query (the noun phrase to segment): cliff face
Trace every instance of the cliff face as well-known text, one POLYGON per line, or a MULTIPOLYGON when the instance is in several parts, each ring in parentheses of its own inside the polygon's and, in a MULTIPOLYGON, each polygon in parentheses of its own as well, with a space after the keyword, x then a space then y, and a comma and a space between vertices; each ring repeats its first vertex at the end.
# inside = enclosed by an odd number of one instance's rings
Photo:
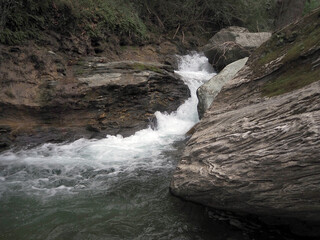
POLYGON ((188 142, 182 158, 172 179, 171 190, 174 195, 215 208, 220 209, 266 216, 288 217, 311 222, 320 222, 320 81, 320 10, 317 11, 298 22, 274 34, 272 38, 251 55, 246 65, 222 90, 218 95, 200 123, 196 127, 195 132, 188 142))

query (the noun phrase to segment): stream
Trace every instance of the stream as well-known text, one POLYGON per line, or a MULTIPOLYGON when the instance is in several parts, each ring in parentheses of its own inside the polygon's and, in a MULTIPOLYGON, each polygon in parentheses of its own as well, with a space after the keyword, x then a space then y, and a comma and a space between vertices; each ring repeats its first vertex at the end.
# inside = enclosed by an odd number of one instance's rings
POLYGON ((54 240, 91 239, 159 239, 192 240, 253 239, 248 232, 231 224, 229 220, 220 222, 204 207, 182 201, 170 195, 168 187, 175 167, 182 153, 185 142, 185 133, 198 121, 196 89, 216 74, 204 56, 196 53, 180 57, 179 69, 175 72, 180 75, 191 90, 191 97, 172 114, 156 112, 157 127, 142 130, 127 138, 120 136, 108 136, 100 140, 80 139, 72 143, 56 144, 48 143, 35 148, 16 151, 6 151, 0 155, 0 239, 54 240))

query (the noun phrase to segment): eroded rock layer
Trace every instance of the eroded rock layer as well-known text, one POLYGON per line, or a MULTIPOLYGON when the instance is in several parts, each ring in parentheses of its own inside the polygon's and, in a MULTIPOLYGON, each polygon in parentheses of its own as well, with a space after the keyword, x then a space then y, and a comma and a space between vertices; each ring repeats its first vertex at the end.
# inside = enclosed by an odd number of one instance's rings
POLYGON ((0 102, 0 147, 5 148, 14 143, 23 145, 43 143, 49 141, 59 141, 72 140, 83 137, 103 137, 107 134, 120 134, 127 136, 152 124, 155 111, 165 111, 170 112, 176 110, 190 95, 188 87, 174 74, 171 66, 158 63, 150 63, 130 61, 114 62, 107 62, 107 58, 89 58, 73 64, 74 78, 57 77, 48 75, 38 75, 24 81, 14 81, 14 76, 4 76, 1 81, 0 102))
POLYGON ((171 190, 174 195, 215 208, 220 209, 263 216, 272 216, 289 218, 316 223, 320 223, 320 63, 320 10, 297 23, 277 33, 251 56, 246 66, 231 81, 226 84, 200 122, 195 128, 195 132, 190 139, 175 173, 171 185, 171 190))

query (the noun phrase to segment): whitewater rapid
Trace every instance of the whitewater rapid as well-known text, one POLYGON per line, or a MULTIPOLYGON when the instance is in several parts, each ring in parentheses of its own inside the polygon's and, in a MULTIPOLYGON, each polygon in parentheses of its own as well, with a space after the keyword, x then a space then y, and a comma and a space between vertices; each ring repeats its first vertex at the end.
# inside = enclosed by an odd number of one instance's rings
POLYGON ((157 119, 157 126, 154 130, 150 127, 137 132, 133 135, 125 138, 119 135, 115 136, 108 135, 105 139, 97 140, 80 139, 72 143, 62 144, 47 143, 35 148, 16 152, 8 151, 0 155, 0 196, 9 192, 23 192, 27 194, 38 194, 46 196, 52 196, 59 192, 66 192, 73 193, 85 189, 107 189, 110 184, 105 182, 105 176, 116 176, 120 173, 134 174, 136 169, 155 169, 172 167, 172 163, 165 160, 162 156, 162 151, 172 149, 174 142, 185 138, 184 134, 198 121, 196 89, 215 74, 206 57, 199 54, 193 54, 179 57, 179 68, 176 74, 180 75, 190 89, 191 97, 173 113, 169 114, 158 112, 154 113, 157 119))
MULTIPOLYGON (((172 114, 156 112, 157 124, 156 129, 148 128, 137 132, 129 137, 111 136, 98 140, 80 139, 74 142, 57 144, 49 143, 30 149, 16 151, 10 150, 0 154, 0 239, 64 240, 99 240, 103 239, 118 240, 189 240, 262 239, 258 237, 249 238, 247 232, 252 233, 252 227, 247 231, 238 230, 220 220, 221 216, 210 212, 205 208, 173 197, 169 192, 171 177, 184 148, 185 133, 198 121, 196 89, 215 74, 204 55, 196 53, 179 57, 179 68, 177 72, 190 88, 192 96, 172 114)), ((264 232, 258 227, 258 236, 264 236, 264 232)), ((269 239, 289 239, 276 236, 269 239)), ((222 218, 228 222, 229 218, 222 214, 222 218)))

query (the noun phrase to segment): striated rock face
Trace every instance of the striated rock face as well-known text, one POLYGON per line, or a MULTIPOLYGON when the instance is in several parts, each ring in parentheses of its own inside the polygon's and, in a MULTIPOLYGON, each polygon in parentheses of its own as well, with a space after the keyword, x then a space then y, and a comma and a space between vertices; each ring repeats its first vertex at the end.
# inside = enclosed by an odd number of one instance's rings
POLYGON ((197 96, 199 101, 197 107, 200 120, 203 116, 205 112, 210 106, 214 99, 221 90, 223 86, 235 76, 238 71, 242 69, 246 62, 247 62, 248 58, 243 58, 226 66, 220 73, 201 86, 197 89, 197 96))
POLYGON ((245 28, 232 26, 222 30, 217 33, 210 39, 208 44, 201 48, 205 55, 213 65, 216 70, 221 71, 224 67, 233 62, 242 58, 248 57, 252 52, 255 49, 271 37, 271 33, 267 32, 251 33, 245 28))
MULTIPOLYGON (((312 15, 274 35, 271 40, 262 45, 249 59, 246 66, 231 81, 226 84, 200 122, 195 128, 195 132, 188 142, 186 148, 172 180, 171 191, 174 195, 218 209, 229 210, 234 212, 294 219, 296 221, 303 221, 316 225, 320 223, 320 62, 320 10, 312 15)), ((319 228, 312 228, 303 234, 320 235, 319 228)), ((287 224, 293 224, 288 219, 287 224)))
POLYGON ((83 61, 79 61, 73 66, 74 78, 56 78, 46 75, 34 76, 34 78, 23 81, 15 81, 7 76, 1 77, 0 104, 0 147, 4 148, 9 146, 13 143, 20 145, 36 144, 51 141, 60 141, 71 140, 83 137, 103 137, 107 134, 120 134, 127 136, 148 126, 154 119, 153 113, 157 111, 164 111, 171 112, 177 109, 190 95, 188 87, 174 74, 171 66, 158 63, 151 63, 128 61, 107 63, 105 58, 90 58, 83 61))

